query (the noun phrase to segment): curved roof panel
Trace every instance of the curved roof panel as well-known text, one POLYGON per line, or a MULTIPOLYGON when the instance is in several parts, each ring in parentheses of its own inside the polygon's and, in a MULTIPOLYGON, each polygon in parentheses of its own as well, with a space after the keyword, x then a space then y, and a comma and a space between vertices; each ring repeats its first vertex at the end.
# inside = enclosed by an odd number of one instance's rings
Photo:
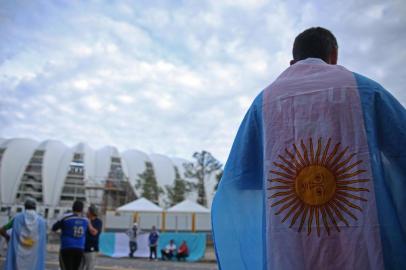
POLYGON ((85 181, 93 181, 96 177, 95 164, 96 166, 96 151, 89 146, 88 144, 84 143, 79 143, 73 147, 73 151, 74 153, 78 153, 83 155, 84 171, 85 177, 85 181))
POLYGON ((171 159, 166 156, 159 154, 151 154, 150 157, 158 183, 160 186, 171 185, 173 184, 175 178, 175 174, 174 165, 171 159))
POLYGON ((72 149, 73 148, 67 148, 63 153, 60 158, 57 172, 56 172, 54 187, 50 197, 51 205, 56 205, 60 202, 59 201, 65 181, 67 175, 69 171, 70 165, 73 159, 73 155, 74 153, 72 149))
POLYGON ((7 204, 12 204, 15 200, 17 191, 23 174, 33 154, 39 143, 30 139, 16 138, 14 139, 10 139, 3 142, 3 146, 7 148, 6 149, 3 155, 1 163, 0 174, 0 186, 1 202, 7 204))
POLYGON ((43 194, 44 200, 44 204, 52 204, 54 200, 54 193, 60 185, 62 188, 65 177, 61 177, 64 175, 59 171, 64 170, 67 172, 67 168, 65 166, 69 167, 69 162, 67 165, 63 159, 69 149, 66 145, 58 141, 50 140, 46 140, 37 148, 46 151, 43 158, 42 171, 43 194))
POLYGON ((129 150, 122 153, 123 163, 124 161, 127 166, 128 170, 128 175, 129 181, 135 192, 135 187, 138 177, 138 175, 144 172, 146 165, 145 167, 145 162, 150 162, 150 160, 147 154, 141 151, 135 150, 129 150))
POLYGON ((185 179, 185 175, 184 177, 185 172, 184 163, 185 163, 189 162, 185 159, 174 157, 171 158, 174 165, 178 170, 181 177, 181 178, 185 179))
POLYGON ((109 174, 112 161, 112 158, 120 158, 121 162, 122 169, 125 176, 128 177, 128 169, 127 165, 121 158, 121 156, 116 147, 110 146, 106 146, 96 151, 95 158, 95 178, 96 182, 102 181, 108 178, 108 174, 109 174))
POLYGON ((95 155, 95 164, 94 175, 95 179, 93 179, 97 182, 100 182, 106 179, 107 179, 111 164, 111 158, 116 149, 111 149, 114 147, 108 146, 107 146, 100 149, 96 150, 95 155))

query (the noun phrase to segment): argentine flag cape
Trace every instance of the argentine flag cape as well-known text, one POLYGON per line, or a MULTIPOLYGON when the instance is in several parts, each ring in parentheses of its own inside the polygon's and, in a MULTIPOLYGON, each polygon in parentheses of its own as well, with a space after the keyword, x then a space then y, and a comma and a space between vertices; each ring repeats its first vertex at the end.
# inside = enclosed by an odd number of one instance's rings
POLYGON ((33 210, 29 210, 15 216, 13 223, 12 232, 8 248, 7 256, 4 270, 45 270, 46 242, 46 225, 44 219, 37 214, 33 210))
POLYGON ((406 269, 406 160, 406 110, 382 86, 371 80, 337 65, 329 65, 318 59, 309 58, 292 65, 258 96, 247 113, 238 132, 212 205, 212 218, 215 247, 219 265, 221 270, 260 269, 273 270, 330 269, 338 270, 355 269, 359 270, 406 269))

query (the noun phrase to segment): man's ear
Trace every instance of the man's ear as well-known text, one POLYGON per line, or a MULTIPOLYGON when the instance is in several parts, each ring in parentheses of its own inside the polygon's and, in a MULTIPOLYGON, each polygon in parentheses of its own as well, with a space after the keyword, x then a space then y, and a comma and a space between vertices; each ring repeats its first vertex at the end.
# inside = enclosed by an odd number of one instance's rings
POLYGON ((330 56, 330 63, 328 64, 336 65, 338 61, 338 48, 334 48, 331 53, 330 56))
POLYGON ((291 60, 290 63, 290 65, 292 65, 296 63, 296 61, 295 60, 291 60))

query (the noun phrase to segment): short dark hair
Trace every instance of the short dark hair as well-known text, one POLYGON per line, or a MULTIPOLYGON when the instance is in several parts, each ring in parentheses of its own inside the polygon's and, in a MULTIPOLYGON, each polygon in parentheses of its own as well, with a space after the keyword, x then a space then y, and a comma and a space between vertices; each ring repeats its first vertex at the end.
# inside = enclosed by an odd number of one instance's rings
POLYGON ((98 211, 97 207, 93 204, 91 204, 88 208, 89 213, 94 216, 98 216, 98 211))
POLYGON ((313 27, 304 31, 298 35, 295 39, 292 52, 294 61, 299 61, 311 57, 315 58, 319 58, 327 62, 330 55, 333 49, 337 49, 338 47, 337 41, 334 35, 328 30, 324 28, 320 27, 313 27))
POLYGON ((30 198, 26 200, 24 204, 25 211, 26 210, 36 210, 36 201, 33 199, 30 198))
POLYGON ((74 212, 82 212, 84 207, 84 203, 81 201, 77 200, 73 203, 72 210, 74 212))

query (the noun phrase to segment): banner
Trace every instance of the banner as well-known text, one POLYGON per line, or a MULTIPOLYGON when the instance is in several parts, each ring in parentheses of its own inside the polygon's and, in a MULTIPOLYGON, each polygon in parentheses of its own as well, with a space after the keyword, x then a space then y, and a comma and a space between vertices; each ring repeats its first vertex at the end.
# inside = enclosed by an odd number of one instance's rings
MULTIPOLYGON (((100 253, 107 256, 117 258, 128 257, 130 252, 129 245, 129 237, 124 233, 102 233, 100 236, 100 253)), ((145 258, 149 257, 149 253, 148 238, 149 234, 144 233, 137 236, 137 249, 133 256, 137 257, 145 258)))
MULTIPOLYGON (((186 241, 189 249, 189 256, 185 259, 188 261, 197 261, 203 258, 206 250, 206 233, 161 233, 158 242, 157 254, 159 259, 161 256, 161 249, 164 249, 172 238, 178 248, 181 245, 182 241, 186 241)), ((100 236, 100 253, 107 256, 115 258, 129 257, 129 237, 124 233, 102 233, 100 236)), ((149 258, 149 248, 148 241, 149 233, 138 234, 137 241, 138 248, 134 254, 135 257, 145 258, 149 258)))

